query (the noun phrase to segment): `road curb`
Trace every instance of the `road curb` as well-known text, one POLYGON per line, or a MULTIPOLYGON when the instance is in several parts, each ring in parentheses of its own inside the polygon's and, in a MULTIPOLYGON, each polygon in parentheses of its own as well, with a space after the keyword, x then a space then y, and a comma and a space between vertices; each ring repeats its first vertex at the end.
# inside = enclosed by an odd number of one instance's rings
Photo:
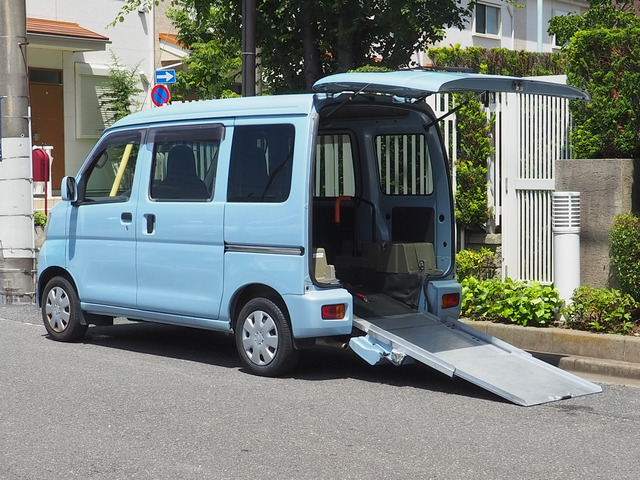
POLYGON ((461 319, 466 324, 524 350, 539 353, 538 357, 565 370, 640 380, 640 337, 593 333, 557 328, 537 328, 461 319))

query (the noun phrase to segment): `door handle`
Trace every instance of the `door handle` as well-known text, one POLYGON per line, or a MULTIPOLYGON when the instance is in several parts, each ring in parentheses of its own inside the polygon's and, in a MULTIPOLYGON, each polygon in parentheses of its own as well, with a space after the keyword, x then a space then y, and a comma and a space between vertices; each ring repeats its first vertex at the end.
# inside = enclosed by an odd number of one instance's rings
POLYGON ((155 215, 153 214, 145 214, 146 222, 146 232, 147 234, 151 234, 154 232, 155 228, 155 215))
POLYGON ((128 212, 123 212, 121 215, 121 220, 124 222, 128 223, 132 222, 133 216, 132 218, 132 213, 128 212))

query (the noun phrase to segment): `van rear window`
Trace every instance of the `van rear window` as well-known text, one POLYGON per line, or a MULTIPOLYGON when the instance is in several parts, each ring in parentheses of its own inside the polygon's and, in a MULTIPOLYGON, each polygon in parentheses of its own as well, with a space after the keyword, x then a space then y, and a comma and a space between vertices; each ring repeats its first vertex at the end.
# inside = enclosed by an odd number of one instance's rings
POLYGON ((327 134, 318 136, 316 144, 314 197, 323 197, 355 196, 355 175, 353 153, 351 139, 348 134, 327 134))
POLYGON ((276 124, 272 125, 251 125, 235 127, 231 154, 227 197, 229 202, 284 202, 289 196, 291 185, 292 165, 293 161, 295 132, 294 126, 290 124, 276 124))
POLYGON ((428 142, 424 134, 389 134, 375 136, 375 149, 378 162, 378 171, 381 191, 388 195, 430 195, 433 191, 433 179, 428 142))

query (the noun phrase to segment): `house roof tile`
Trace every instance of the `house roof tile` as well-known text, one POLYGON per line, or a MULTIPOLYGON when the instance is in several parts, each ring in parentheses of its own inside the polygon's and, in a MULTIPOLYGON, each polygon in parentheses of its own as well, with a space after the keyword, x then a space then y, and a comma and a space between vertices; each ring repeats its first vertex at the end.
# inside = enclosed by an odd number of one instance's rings
POLYGON ((63 37, 108 41, 108 37, 89 30, 80 26, 76 23, 58 21, 32 18, 27 18, 27 33, 34 34, 49 35, 63 37))

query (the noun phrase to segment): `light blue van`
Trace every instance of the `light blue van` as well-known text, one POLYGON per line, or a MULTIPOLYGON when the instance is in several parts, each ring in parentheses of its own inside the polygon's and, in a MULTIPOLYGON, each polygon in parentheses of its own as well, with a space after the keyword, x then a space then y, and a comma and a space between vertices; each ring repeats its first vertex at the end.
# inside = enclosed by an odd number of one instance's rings
POLYGON ((373 365, 387 360, 399 365, 416 359, 449 375, 461 376, 517 403, 532 404, 599 391, 599 387, 543 364, 524 352, 459 323, 460 286, 455 279, 454 223, 450 170, 436 116, 423 99, 432 93, 462 91, 548 94, 583 100, 587 95, 571 87, 518 78, 432 71, 402 71, 398 72, 340 74, 317 81, 314 94, 258 97, 207 101, 168 106, 130 115, 107 129, 75 178, 66 176, 61 187, 63 201, 51 210, 46 239, 38 260, 38 300, 49 337, 62 341, 80 340, 90 324, 109 325, 118 317, 233 333, 241 360, 248 371, 267 376, 282 375, 294 368, 299 351, 320 339, 337 338, 373 365), (522 370, 545 373, 540 381, 537 374, 523 380, 522 370))

